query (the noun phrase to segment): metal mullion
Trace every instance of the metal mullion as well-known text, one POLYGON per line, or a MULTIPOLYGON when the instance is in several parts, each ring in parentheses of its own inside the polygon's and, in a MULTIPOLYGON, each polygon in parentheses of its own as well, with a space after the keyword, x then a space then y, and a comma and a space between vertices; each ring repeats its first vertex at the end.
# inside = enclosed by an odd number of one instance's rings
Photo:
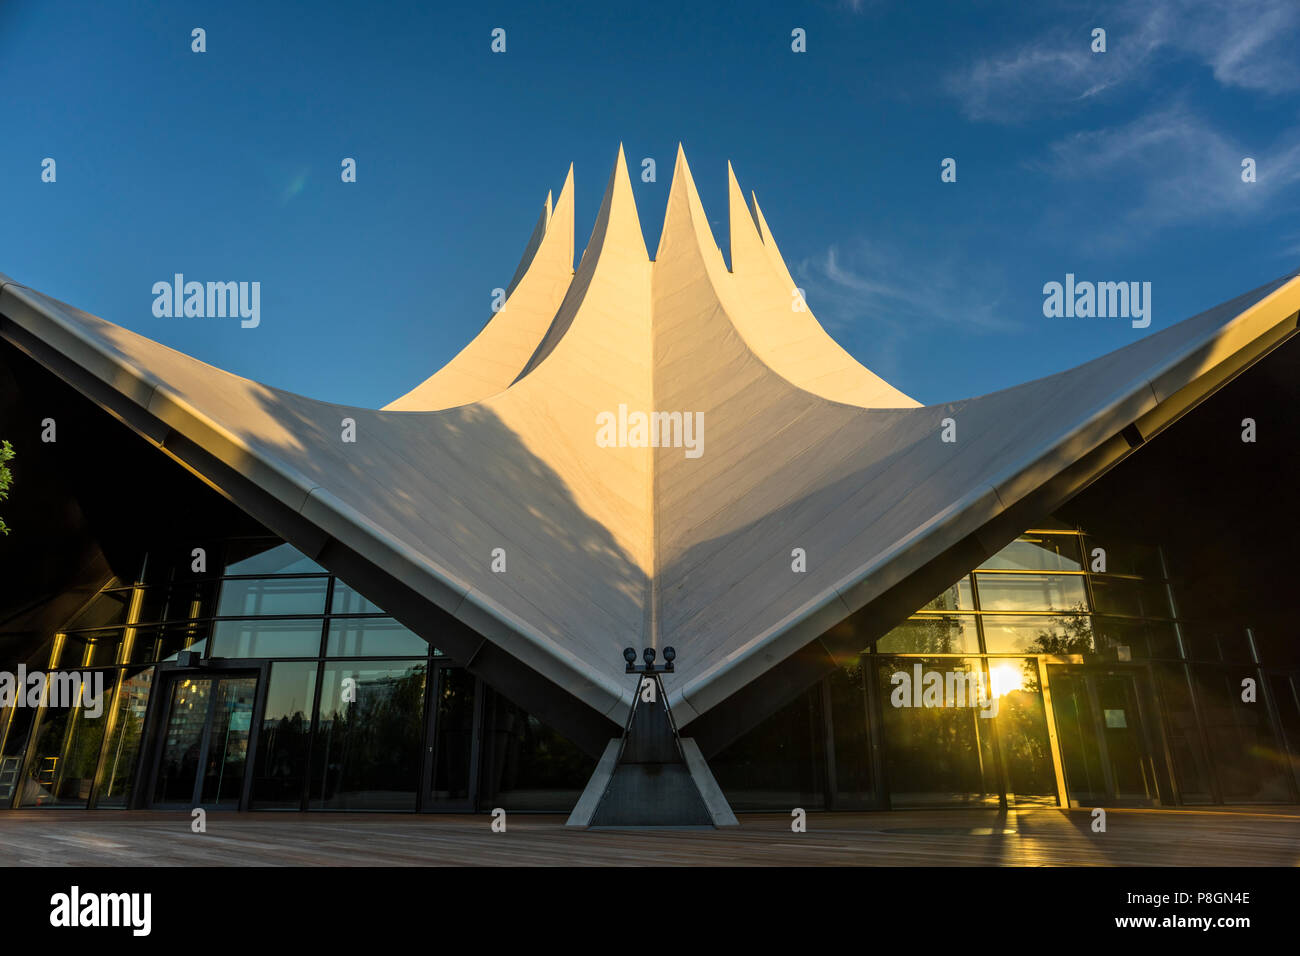
MULTIPOLYGON (((16 807, 21 806, 21 796, 33 762, 36 756, 35 749, 38 743, 40 731, 48 709, 47 700, 50 677, 48 668, 44 673, 44 680, 38 706, 28 733, 28 738, 20 768, 20 779, 10 806, 16 807)), ((61 650, 61 645, 64 635, 60 633, 55 636, 50 660, 56 659, 53 655, 61 650)))
POLYGON ((9 706, 5 708, 3 719, 0 719, 0 759, 3 759, 8 736, 18 707, 18 694, 25 694, 25 688, 16 688, 14 702, 9 706))
POLYGON ((253 710, 250 720, 248 752, 246 756, 246 771, 239 804, 239 810, 249 810, 253 808, 253 789, 255 781, 258 753, 262 732, 262 727, 271 675, 271 664, 263 659, 257 666, 257 678, 253 698, 253 710))
POLYGON ((114 688, 109 701, 104 702, 107 710, 104 730, 99 749, 99 753, 92 779, 91 791, 88 797, 87 809, 94 809, 97 805, 109 749, 117 722, 117 713, 125 681, 126 667, 115 668, 116 678, 114 688))
POLYGON ((334 576, 328 572, 298 572, 286 574, 264 574, 208 575, 204 577, 191 579, 195 582, 212 580, 233 581, 264 580, 287 580, 316 579, 334 576))
POLYGON ((432 654, 433 649, 431 644, 426 655, 426 687, 424 697, 423 730, 419 783, 416 796, 416 812, 425 812, 432 808, 433 802, 432 793, 437 755, 436 721, 441 679, 441 668, 432 654))
MULTIPOLYGON (((1288 749, 1287 738, 1284 727, 1269 684, 1268 675, 1257 659, 1254 668, 1254 673, 1258 676, 1260 692, 1265 706, 1265 714, 1272 725, 1270 729, 1274 731, 1274 737, 1280 744, 1285 753, 1288 749)), ((1293 773, 1286 774, 1288 789, 1293 802, 1298 796, 1293 773)), ((1254 648, 1253 636, 1247 628, 1251 641, 1252 652, 1254 648)))
POLYGON ((1067 810, 1070 805, 1064 770, 1064 766, 1051 692, 1047 665, 1044 655, 1034 655, 1039 676, 1040 686, 1049 738, 1049 747, 1052 758, 1059 806, 1067 810))
POLYGON ((820 682, 822 696, 823 716, 823 728, 825 736, 825 758, 823 764, 824 785, 826 789, 825 805, 827 810, 834 810, 836 806, 837 774, 835 747, 834 726, 830 685, 830 680, 828 676, 820 682))
POLYGON ((890 810, 892 805, 886 770, 883 712, 877 682, 878 677, 877 670, 878 656, 874 653, 860 655, 863 666, 864 692, 868 722, 868 738, 871 754, 875 795, 879 809, 890 810))
POLYGON ((986 653, 986 646, 982 616, 982 607, 979 595, 979 588, 976 574, 973 572, 968 575, 971 581, 972 599, 974 609, 977 634, 977 641, 978 651, 981 655, 986 653))
MULTIPOLYGON (((971 570, 970 574, 987 575, 1035 575, 1039 576, 1048 575, 1075 576, 1091 573, 1086 570, 1015 568, 980 568, 971 570)), ((1147 580, 1139 576, 1131 575, 1117 575, 1114 576, 1137 580, 1147 580)))
POLYGON ((478 812, 482 788, 480 778, 482 770, 483 727, 486 720, 486 703, 484 690, 488 686, 475 675, 470 674, 474 679, 474 709, 471 740, 471 755, 467 793, 470 812, 478 812))
POLYGON ((202 806, 202 792, 208 756, 210 752, 213 720, 215 714, 219 677, 199 678, 207 679, 210 685, 207 709, 201 740, 195 779, 192 791, 191 809, 202 806))
MULTIPOLYGON (((1291 694, 1296 711, 1300 714, 1300 673, 1294 672, 1281 671, 1280 674, 1291 694)), ((1289 750, 1293 758, 1291 778, 1294 785, 1300 790, 1300 740, 1296 740, 1289 743, 1289 750)), ((1284 727, 1284 742, 1286 742, 1285 729, 1284 727)))
POLYGON ((1174 765, 1174 753, 1169 744, 1169 736, 1165 729, 1165 708, 1160 696, 1160 683, 1156 678, 1156 671, 1149 660, 1142 663, 1133 663, 1126 670, 1132 670, 1132 681, 1134 685, 1134 701, 1138 709, 1138 718, 1143 728, 1143 742, 1147 744, 1148 758, 1152 772, 1152 783, 1156 784, 1156 805, 1179 805, 1183 803, 1182 791, 1178 785, 1178 775, 1174 765), (1160 793, 1160 767, 1156 766, 1156 752, 1164 754, 1164 772, 1173 801, 1162 800, 1160 793), (1152 692, 1147 706, 1143 706, 1143 685, 1152 692))
MULTIPOLYGON (((320 713, 323 701, 323 691, 326 669, 326 661, 319 655, 316 659, 318 667, 311 720, 304 761, 304 777, 301 789, 299 811, 305 811, 310 809, 312 773, 312 758, 316 745, 320 722, 320 713)), ((327 781, 322 780, 322 800, 324 795, 324 785, 327 781)), ((322 635, 322 645, 325 640, 322 635)))
POLYGON ((1105 737, 1105 729, 1100 701, 1096 688, 1096 674, 1085 671, 1082 676, 1092 715, 1093 728, 1099 745, 1099 754, 1104 784, 1107 790, 1107 797, 1111 802, 1119 801, 1118 792, 1110 761, 1110 749, 1105 737))
MULTIPOLYGON (((70 706, 68 720, 62 736, 56 773, 51 788, 56 802, 60 799, 58 793, 66 771, 67 761, 65 757, 70 743, 73 739, 77 725, 81 716, 81 702, 70 706)), ((81 661, 75 670, 80 673, 86 669, 87 661, 91 654, 93 645, 88 643, 84 645, 81 661)), ((52 670, 46 673, 46 684, 44 696, 48 697, 52 682, 52 670)), ((59 654, 60 664, 57 669, 61 671, 69 670, 62 663, 62 653, 59 654)), ((84 688, 81 695, 84 702, 84 688)), ((44 709, 49 709, 47 703, 44 709)))
POLYGON ((1211 795, 1212 803, 1221 804, 1225 802, 1222 785, 1219 777, 1217 761, 1213 759, 1213 753, 1209 745, 1209 738, 1201 708, 1197 685, 1193 678, 1190 662, 1185 659, 1179 663, 1188 692, 1189 700, 1191 704, 1202 758, 1202 765, 1205 769, 1211 795))
MULTIPOLYGON (((999 715, 996 713, 990 721, 994 768, 998 778, 999 789, 998 793, 999 809, 1005 811, 1008 807, 1009 776, 1001 748, 1001 727, 999 715)), ((989 700, 994 700, 991 676, 987 655, 981 653, 979 660, 989 700)), ((975 724, 977 752, 979 752, 979 726, 978 722, 981 718, 976 707, 971 712, 975 724)), ((982 766, 982 753, 980 758, 982 766)))
POLYGON ((144 574, 147 558, 147 552, 128 607, 127 621, 123 628, 117 659, 120 667, 116 672, 117 678, 100 746, 100 751, 92 781, 91 792, 88 799, 88 808, 94 808, 97 804, 102 783, 102 777, 107 760, 107 755, 117 722, 117 713, 125 682, 126 668, 130 660, 136 634, 136 628, 144 598, 144 574))
MULTIPOLYGON (((213 623, 222 622, 263 621, 289 621, 298 620, 309 621, 324 617, 330 617, 320 612, 313 613, 281 614, 252 614, 216 616, 201 620, 213 623)), ((170 622, 158 622, 159 624, 170 623, 177 623, 177 621, 170 622)), ((179 619, 187 622, 192 619, 179 619)))

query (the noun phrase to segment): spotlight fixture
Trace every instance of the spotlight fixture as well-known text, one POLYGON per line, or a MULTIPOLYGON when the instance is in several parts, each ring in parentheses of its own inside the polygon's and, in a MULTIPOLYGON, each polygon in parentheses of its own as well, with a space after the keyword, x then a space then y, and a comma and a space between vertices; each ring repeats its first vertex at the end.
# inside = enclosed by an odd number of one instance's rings
POLYGON ((624 649, 623 656, 626 663, 625 672, 629 674, 638 673, 644 674, 667 673, 675 673, 674 662, 677 656, 674 648, 670 646, 663 649, 663 664, 655 664, 657 653, 654 647, 645 647, 642 652, 643 664, 636 663, 636 651, 630 647, 624 649))

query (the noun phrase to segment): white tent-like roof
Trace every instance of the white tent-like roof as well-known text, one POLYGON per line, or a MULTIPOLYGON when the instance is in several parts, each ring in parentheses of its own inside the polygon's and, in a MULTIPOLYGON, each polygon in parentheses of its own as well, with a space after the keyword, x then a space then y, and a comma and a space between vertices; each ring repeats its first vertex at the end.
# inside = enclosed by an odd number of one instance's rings
POLYGON ((667 684, 678 725, 688 725, 856 612, 898 588, 964 540, 1015 536, 1015 508, 1070 496, 1296 331, 1300 280, 1290 275, 1077 368, 986 396, 923 407, 860 365, 830 338, 803 304, 756 202, 748 207, 729 169, 731 268, 722 260, 680 149, 655 260, 648 258, 621 149, 588 245, 575 271, 572 169, 553 208, 549 197, 503 307, 451 363, 380 411, 324 403, 243 379, 0 277, 0 335, 59 373, 95 381, 95 400, 167 451, 163 435, 135 422, 143 414, 200 449, 595 711, 622 723, 631 694, 620 654, 624 646, 676 646, 682 667, 667 684), (702 453, 692 458, 683 447, 605 446, 597 441, 598 415, 626 410, 703 416, 702 453), (356 443, 340 441, 343 418, 356 420, 356 443), (940 439, 945 418, 956 421, 956 442, 940 439), (792 570, 792 550, 806 552, 806 571, 792 570), (506 571, 492 571, 494 549, 504 549, 506 571))

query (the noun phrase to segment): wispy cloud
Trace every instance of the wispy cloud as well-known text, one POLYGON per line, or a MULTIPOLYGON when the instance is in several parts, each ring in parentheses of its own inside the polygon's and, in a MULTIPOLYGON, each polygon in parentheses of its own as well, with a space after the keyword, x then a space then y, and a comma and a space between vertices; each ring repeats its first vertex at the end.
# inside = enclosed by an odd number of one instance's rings
POLYGON ((1128 208, 1119 226, 1145 232, 1175 224, 1183 224, 1214 217, 1259 216, 1269 218, 1284 205, 1278 199, 1293 192, 1300 181, 1300 130, 1292 128, 1270 143, 1241 143, 1233 140, 1182 105, 1140 116, 1120 126, 1076 133, 1051 144, 1044 168, 1062 179, 1114 183, 1128 208), (1242 160, 1248 156, 1256 161, 1256 182, 1242 182, 1242 160))
POLYGON ((1151 80, 1165 62, 1190 59, 1208 67, 1220 85, 1274 94, 1300 90, 1300 60, 1295 53, 1300 41, 1300 4, 1293 0, 1154 0, 1143 5, 1113 4, 1100 10, 1091 23, 1080 22, 1075 29, 1058 28, 1003 52, 981 57, 947 77, 945 84, 970 119, 1003 123, 1019 122, 1044 113, 1056 113, 1117 88, 1151 80), (1093 54, 1090 44, 1092 27, 1107 29, 1107 52, 1093 54))
POLYGON ((869 336, 876 357, 877 373, 890 373, 900 343, 911 334, 931 335, 938 326, 959 329, 966 333, 1004 333, 1020 331, 1024 326, 1006 317, 999 307, 1000 294, 993 290, 983 271, 951 260, 909 259, 882 243, 864 239, 829 246, 822 255, 797 262, 793 271, 806 290, 811 308, 831 334, 869 336))

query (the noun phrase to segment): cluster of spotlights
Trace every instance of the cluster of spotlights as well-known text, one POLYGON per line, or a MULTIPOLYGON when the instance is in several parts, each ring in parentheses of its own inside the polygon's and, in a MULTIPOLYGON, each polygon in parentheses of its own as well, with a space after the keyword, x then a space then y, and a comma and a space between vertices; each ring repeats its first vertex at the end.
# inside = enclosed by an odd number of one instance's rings
POLYGON ((624 649, 623 656, 626 663, 626 673, 633 673, 641 672, 650 673, 661 671, 670 673, 674 671, 673 663, 677 655, 673 646, 664 647, 663 654, 664 664, 659 666, 655 665, 657 653, 653 647, 646 647, 641 654, 644 661, 644 667, 636 665, 637 654, 634 648, 628 647, 624 649))

